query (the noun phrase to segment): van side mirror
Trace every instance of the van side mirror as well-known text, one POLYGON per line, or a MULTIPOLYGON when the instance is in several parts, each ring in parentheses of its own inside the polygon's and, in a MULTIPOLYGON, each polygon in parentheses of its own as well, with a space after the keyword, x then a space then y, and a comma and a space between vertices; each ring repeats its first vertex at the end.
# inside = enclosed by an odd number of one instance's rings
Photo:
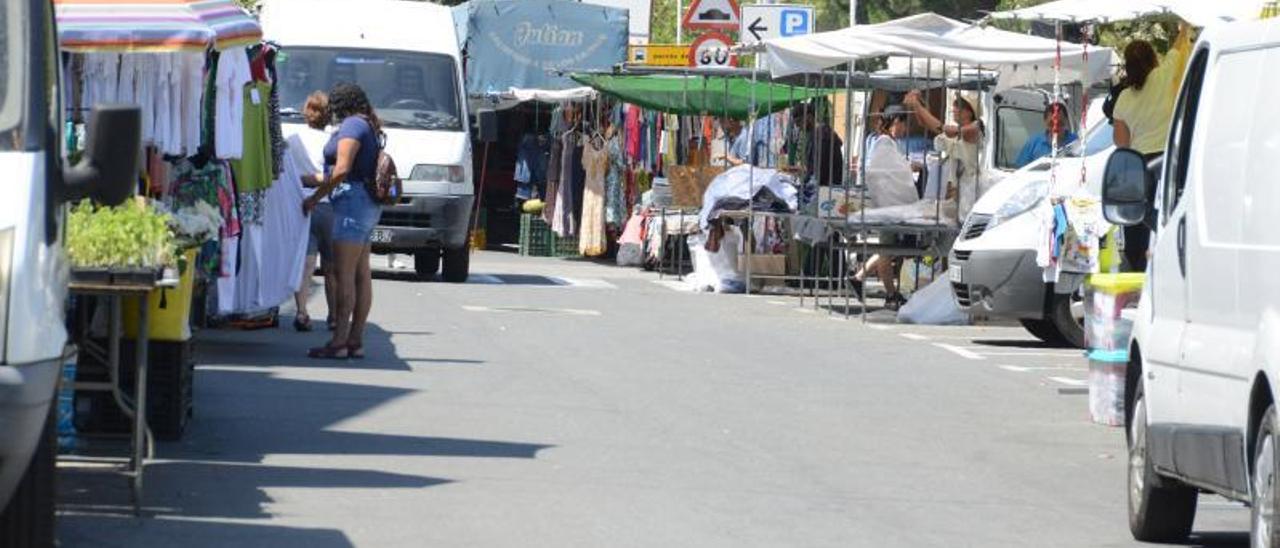
POLYGON ((1132 149, 1122 148, 1114 151, 1107 162, 1103 178, 1102 190, 1103 212, 1107 221, 1113 224, 1123 226, 1136 226, 1147 222, 1152 204, 1150 198, 1154 193, 1154 178, 1147 169, 1147 163, 1140 153, 1132 149))
POLYGON ((132 105, 101 105, 95 107, 91 113, 84 156, 78 164, 64 168, 61 188, 54 189, 59 200, 74 202, 87 197, 105 205, 119 205, 134 193, 139 172, 141 141, 141 112, 139 107, 132 105))
POLYGON ((488 143, 495 143, 498 139, 498 121, 497 112, 492 109, 482 109, 476 111, 476 137, 479 142, 488 143))

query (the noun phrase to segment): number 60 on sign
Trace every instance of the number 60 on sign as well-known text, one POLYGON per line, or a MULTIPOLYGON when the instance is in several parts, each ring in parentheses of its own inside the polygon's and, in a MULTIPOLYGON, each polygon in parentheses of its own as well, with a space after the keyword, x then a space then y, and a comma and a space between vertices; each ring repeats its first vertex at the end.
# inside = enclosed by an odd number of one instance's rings
POLYGON ((732 41, 727 35, 716 32, 711 32, 701 36, 693 42, 689 49, 689 65, 693 67, 706 68, 730 68, 737 65, 737 56, 731 51, 732 41))

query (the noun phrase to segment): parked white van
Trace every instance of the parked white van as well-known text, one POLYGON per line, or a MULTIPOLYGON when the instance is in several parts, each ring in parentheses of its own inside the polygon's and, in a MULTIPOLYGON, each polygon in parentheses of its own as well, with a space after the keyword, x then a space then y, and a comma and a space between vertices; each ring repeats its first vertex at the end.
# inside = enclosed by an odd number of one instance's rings
POLYGON ((1176 106, 1162 166, 1158 183, 1136 151, 1118 149, 1108 161, 1103 188, 1104 213, 1111 222, 1128 226, 1146 223, 1156 230, 1131 348, 1126 392, 1129 451, 1129 519, 1133 536, 1144 541, 1179 541, 1191 532, 1200 491, 1214 493, 1252 505, 1252 547, 1280 547, 1280 465, 1276 397, 1280 379, 1280 183, 1275 164, 1280 157, 1280 108, 1275 101, 1280 79, 1280 19, 1217 26, 1206 31, 1194 50, 1176 106))
MULTIPOLYGON (((314 91, 327 91, 340 81, 361 85, 381 119, 386 135, 386 149, 400 170, 404 193, 397 204, 386 206, 372 236, 374 252, 414 254, 417 273, 423 277, 435 276, 443 261, 443 279, 452 282, 465 282, 469 271, 469 230, 475 198, 472 173, 472 151, 461 58, 451 9, 431 3, 402 0, 266 0, 260 16, 266 39, 282 47, 276 59, 285 135, 300 130, 304 123, 300 113, 307 96, 314 91)), ((478 123, 480 134, 493 139, 493 112, 482 112, 478 123)))
POLYGON ((1103 169, 1113 147, 1112 126, 1102 113, 1102 100, 1094 100, 1086 117, 1088 128, 1076 142, 1064 148, 1058 160, 1043 158, 1025 166, 990 189, 974 206, 965 223, 949 257, 951 283, 958 306, 966 311, 990 317, 1017 320, 1036 337, 1049 342, 1083 346, 1083 309, 1077 297, 1079 287, 1059 287, 1043 282, 1043 270, 1035 262, 1041 234, 1040 220, 1032 213, 1037 205, 1054 191, 1068 193, 1081 184, 1082 167, 1086 193, 1099 196, 1103 169))

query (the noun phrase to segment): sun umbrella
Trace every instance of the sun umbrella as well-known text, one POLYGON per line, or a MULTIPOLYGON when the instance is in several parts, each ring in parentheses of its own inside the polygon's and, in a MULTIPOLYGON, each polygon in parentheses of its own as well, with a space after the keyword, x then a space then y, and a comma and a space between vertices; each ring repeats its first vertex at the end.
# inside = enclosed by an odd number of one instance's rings
POLYGON ((211 46, 218 50, 254 44, 262 39, 261 27, 253 17, 230 0, 54 0, 60 41, 64 50, 80 52, 139 52, 202 51, 211 46))

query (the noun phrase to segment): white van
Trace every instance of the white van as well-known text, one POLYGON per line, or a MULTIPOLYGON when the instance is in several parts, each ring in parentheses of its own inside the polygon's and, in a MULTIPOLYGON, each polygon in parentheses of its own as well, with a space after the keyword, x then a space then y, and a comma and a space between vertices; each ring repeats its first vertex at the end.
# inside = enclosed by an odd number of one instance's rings
MULTIPOLYGON (((451 9, 431 3, 402 0, 266 0, 260 16, 266 39, 281 46, 276 62, 285 134, 299 130, 304 125, 300 112, 307 96, 314 91, 328 91, 338 82, 353 82, 363 87, 384 125, 387 149, 404 179, 404 193, 399 203, 383 207, 382 219, 371 237, 375 253, 414 253, 417 272, 422 277, 434 276, 443 264, 443 279, 452 282, 465 282, 469 274, 469 231, 474 200, 472 153, 461 58, 451 9)), ((480 126, 492 126, 491 111, 480 117, 480 126)), ((483 127, 480 134, 489 136, 495 128, 483 127)))
POLYGON ((1275 164, 1280 155, 1280 107, 1275 102, 1280 79, 1280 20, 1228 24, 1207 30, 1195 47, 1174 112, 1169 138, 1158 183, 1136 151, 1117 150, 1108 161, 1103 188, 1104 213, 1111 222, 1132 227, 1144 222, 1156 230, 1131 346, 1127 385, 1129 458, 1129 520, 1134 537, 1144 541, 1179 541, 1192 530, 1199 492, 1211 492, 1252 505, 1253 547, 1280 547, 1280 464, 1276 397, 1280 379, 1280 225, 1280 181, 1275 164))
POLYGON ((0 172, 7 174, 0 203, 0 546, 54 546, 55 399, 62 364, 70 355, 64 314, 69 270, 63 247, 66 204, 87 197, 109 204, 119 204, 132 193, 139 166, 141 115, 137 107, 103 107, 92 114, 84 162, 72 168, 65 167, 59 61, 51 0, 10 0, 0 7, 0 34, 6 42, 0 48, 4 76, 0 78, 0 172))
MULTIPOLYGON (((1083 346, 1082 308, 1075 287, 1058 288, 1044 282, 1042 270, 1035 261, 1041 231, 1040 220, 1031 213, 1037 204, 1051 193, 1051 182, 1057 181, 1057 190, 1063 191, 1079 185, 1083 166, 1087 193, 1099 196, 1103 167, 1113 148, 1112 128, 1102 112, 1102 100, 1092 101, 1086 120, 1090 123, 1082 137, 1064 149, 1056 164, 1048 157, 1034 161, 1003 180, 987 192, 973 207, 950 254, 950 276, 957 303, 963 310, 991 317, 1017 320, 1036 337, 1049 342, 1083 346)), ((1030 135, 1024 135, 1021 141, 1006 143, 1018 148, 1030 135)), ((1043 132, 1043 123, 1037 117, 1037 127, 1043 132)))

